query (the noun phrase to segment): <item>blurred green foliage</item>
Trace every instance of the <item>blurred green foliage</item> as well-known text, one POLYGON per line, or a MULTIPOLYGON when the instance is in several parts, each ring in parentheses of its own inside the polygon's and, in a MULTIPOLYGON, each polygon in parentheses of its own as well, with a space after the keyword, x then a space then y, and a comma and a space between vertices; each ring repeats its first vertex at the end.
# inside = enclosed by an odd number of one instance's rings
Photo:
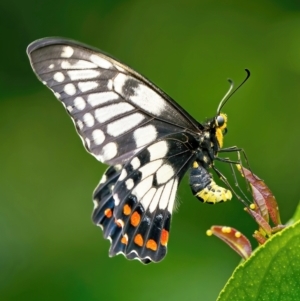
MULTIPOLYGON (((291 216, 299 200, 299 179, 300 161, 299 157, 300 67, 300 5, 291 0, 215 1, 194 0, 180 1, 107 0, 65 1, 13 1, 0 2, 1 45, 0 52, 0 135, 1 139, 0 156, 0 300, 145 300, 214 300, 239 261, 237 255, 219 241, 205 236, 205 230, 214 224, 233 226, 249 236, 256 226, 243 210, 243 206, 235 199, 228 203, 212 206, 199 203, 192 195, 186 177, 182 182, 178 194, 181 209, 174 214, 168 255, 162 263, 145 266, 136 261, 130 262, 119 256, 112 259, 107 257, 109 242, 104 240, 100 229, 92 225, 90 217, 93 206, 90 196, 106 167, 85 152, 63 107, 45 87, 34 76, 25 53, 27 45, 36 39, 48 36, 64 36, 95 46, 115 56, 149 78, 170 95, 199 121, 214 115, 219 101, 228 89, 227 76, 239 83, 245 76, 244 67, 252 71, 251 79, 236 93, 225 107, 229 120, 225 146, 237 145, 245 149, 254 172, 266 181, 279 201, 283 223, 291 216)), ((221 170, 231 178, 228 165, 219 164, 221 170)))

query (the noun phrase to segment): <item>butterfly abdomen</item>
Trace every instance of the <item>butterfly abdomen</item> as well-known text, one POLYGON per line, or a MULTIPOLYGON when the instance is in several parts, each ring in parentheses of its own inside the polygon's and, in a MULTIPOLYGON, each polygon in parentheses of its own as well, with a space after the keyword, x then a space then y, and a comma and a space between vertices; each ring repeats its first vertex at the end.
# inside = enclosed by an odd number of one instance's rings
POLYGON ((202 202, 213 204, 226 201, 231 199, 232 195, 231 191, 222 187, 218 185, 213 181, 212 177, 209 172, 205 168, 195 161, 190 172, 190 184, 193 194, 202 202))

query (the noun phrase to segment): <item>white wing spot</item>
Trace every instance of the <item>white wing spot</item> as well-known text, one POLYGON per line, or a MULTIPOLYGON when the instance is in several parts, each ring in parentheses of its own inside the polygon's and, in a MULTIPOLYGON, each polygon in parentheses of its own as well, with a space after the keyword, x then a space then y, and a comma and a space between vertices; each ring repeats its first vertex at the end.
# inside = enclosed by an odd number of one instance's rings
POLYGON ((121 72, 126 72, 126 70, 118 65, 115 65, 116 69, 121 72))
POLYGON ((91 90, 92 90, 98 87, 98 83, 96 82, 91 81, 89 82, 79 82, 78 84, 79 90, 80 88, 81 92, 85 92, 91 90))
POLYGON ((120 202, 120 200, 118 196, 118 194, 114 194, 113 197, 115 201, 115 206, 118 206, 120 202))
POLYGON ((131 101, 136 104, 142 108, 146 111, 157 116, 160 116, 162 112, 166 109, 166 103, 164 99, 160 96, 152 89, 151 89, 143 84, 139 84, 139 85, 134 91, 135 93, 130 98, 131 101))
POLYGON ((133 169, 135 170, 140 167, 141 163, 139 159, 136 157, 135 157, 131 160, 130 164, 131 164, 133 169))
POLYGON ((100 76, 100 71, 96 70, 91 70, 87 69, 85 70, 73 70, 67 71, 67 73, 71 80, 77 80, 88 79, 92 79, 97 77, 100 76))
POLYGON ((117 155, 117 144, 113 142, 111 142, 107 144, 102 148, 101 154, 103 158, 103 161, 107 161, 113 158, 117 155))
POLYGON ((94 125, 95 121, 95 120, 91 113, 87 113, 83 115, 83 120, 86 125, 86 126, 91 127, 94 125))
POLYGON ((64 91, 65 93, 71 96, 75 94, 76 93, 76 89, 74 85, 70 83, 66 85, 65 84, 64 91))
POLYGON ((160 167, 157 171, 156 175, 157 183, 160 184, 166 183, 168 181, 173 177, 175 173, 174 170, 171 165, 165 164, 164 165, 160 167))
POLYGON ((124 180, 127 176, 127 172, 123 167, 123 169, 118 179, 118 181, 120 181, 124 180))
POLYGON ((61 57, 66 58, 70 58, 73 54, 74 53, 74 49, 73 48, 69 46, 64 46, 66 47, 63 47, 61 55, 61 57))
POLYGON ((164 188, 164 186, 162 186, 158 188, 154 197, 152 200, 152 201, 149 208, 150 213, 153 213, 156 209, 160 199, 162 192, 164 188))
POLYGON ((113 67, 113 65, 107 60, 97 55, 93 54, 90 56, 90 60, 95 64, 101 68, 108 69, 113 67))
POLYGON ((124 94, 123 92, 123 88, 127 80, 131 79, 132 78, 128 76, 121 73, 117 75, 114 80, 114 85, 115 91, 122 95, 124 94))
POLYGON ((98 204, 97 200, 93 200, 94 208, 94 210, 97 209, 99 204, 98 204))
POLYGON ((118 171, 122 169, 122 165, 120 164, 118 164, 113 167, 118 171))
POLYGON ((113 88, 113 82, 110 78, 110 80, 108 80, 107 84, 107 88, 110 90, 114 89, 113 88))
POLYGON ((142 174, 142 179, 146 178, 150 175, 154 174, 161 166, 163 164, 163 160, 162 159, 160 160, 156 160, 149 163, 140 168, 139 170, 142 174))
POLYGON ((66 107, 69 112, 71 113, 73 111, 73 107, 72 106, 68 106, 66 107))
POLYGON ((94 93, 89 95, 87 101, 91 106, 96 107, 96 106, 110 102, 119 98, 118 94, 117 94, 114 92, 104 92, 100 93, 94 93))
POLYGON ((147 148, 150 154, 150 161, 151 161, 165 157, 166 153, 167 154, 169 147, 168 149, 168 145, 166 141, 160 141, 154 144, 153 144, 147 148))
POLYGON ((125 97, 129 97, 124 92, 123 88, 127 81, 131 79, 138 83, 138 86, 134 88, 134 94, 130 96, 129 100, 140 107, 144 110, 156 116, 161 116, 162 112, 166 110, 167 105, 165 100, 158 94, 154 90, 143 84, 137 80, 129 76, 120 73, 115 77, 114 81, 114 85, 115 91, 125 97))
POLYGON ((54 68, 54 64, 50 64, 48 67, 49 69, 53 69, 54 68))
POLYGON ((79 129, 82 129, 83 128, 83 124, 82 121, 78 120, 77 119, 76 123, 79 129))
POLYGON ((101 179, 100 182, 100 184, 104 184, 107 180, 107 176, 104 174, 101 179))
POLYGON ((167 207, 170 200, 170 197, 173 185, 174 180, 170 180, 164 187, 164 190, 161 196, 159 203, 159 208, 163 210, 167 207))
POLYGON ((143 206, 144 210, 148 210, 147 209, 149 206, 153 198, 155 193, 156 193, 156 188, 151 188, 144 196, 141 202, 141 203, 143 206))
POLYGON ((177 189, 178 185, 178 180, 177 177, 174 181, 174 183, 172 189, 171 194, 168 205, 168 210, 171 214, 174 206, 174 205, 176 194, 177 189))
POLYGON ((128 103, 122 102, 117 104, 113 104, 97 109, 95 112, 95 118, 101 123, 102 123, 111 119, 114 117, 122 114, 129 111, 134 110, 134 107, 128 103))
POLYGON ((62 61, 61 66, 62 69, 86 69, 97 68, 97 65, 94 64, 90 62, 82 60, 79 60, 75 62, 77 63, 72 64, 71 65, 69 61, 62 61))
POLYGON ((105 136, 102 130, 98 129, 97 129, 93 131, 92 134, 93 139, 95 144, 98 145, 102 144, 105 139, 105 136))
POLYGON ((127 179, 125 183, 127 190, 131 190, 134 186, 134 182, 130 177, 128 180, 127 179))
POLYGON ((88 148, 90 148, 90 139, 89 138, 85 138, 85 141, 88 148))
POLYGON ((58 92, 54 92, 54 94, 59 100, 61 96, 58 92))
POLYGON ((77 108, 75 109, 82 110, 86 107, 86 103, 84 99, 81 97, 76 97, 74 100, 74 106, 77 108))
POLYGON ((58 82, 63 82, 65 78, 64 74, 61 72, 56 72, 53 77, 54 80, 58 82))
POLYGON ((135 130, 133 135, 135 140, 136 146, 139 147, 143 146, 151 142, 155 141, 157 137, 157 133, 156 128, 152 125, 149 125, 142 127, 135 130))
POLYGON ((142 181, 132 190, 132 194, 136 196, 138 201, 140 201, 143 196, 147 193, 152 186, 153 180, 153 176, 150 176, 142 181))
POLYGON ((114 137, 116 137, 135 127, 136 126, 144 120, 144 116, 140 113, 135 113, 128 116, 119 119, 115 121, 108 124, 107 126, 107 130, 108 134, 114 137))

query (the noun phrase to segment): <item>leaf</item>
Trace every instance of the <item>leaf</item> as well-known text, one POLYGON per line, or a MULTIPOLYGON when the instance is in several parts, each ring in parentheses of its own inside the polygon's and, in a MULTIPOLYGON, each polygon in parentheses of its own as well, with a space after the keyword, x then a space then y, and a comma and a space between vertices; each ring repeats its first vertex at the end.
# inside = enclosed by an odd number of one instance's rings
POLYGON ((249 258, 252 252, 252 248, 249 240, 242 233, 231 227, 221 226, 217 226, 215 225, 210 228, 211 229, 206 232, 208 236, 214 235, 220 239, 222 240, 235 251, 243 258, 245 259, 249 258))
POLYGON ((259 207, 261 207, 262 214, 267 221, 269 220, 265 218, 264 207, 266 204, 271 219, 275 225, 276 226, 281 224, 281 223, 278 206, 277 202, 273 194, 266 184, 261 179, 246 168, 241 166, 242 165, 237 165, 238 170, 239 170, 246 179, 251 185, 251 187, 255 186, 255 190, 251 191, 253 192, 253 196, 259 207), (261 201, 264 200, 262 204, 261 201))
POLYGON ((263 245, 253 252, 250 258, 238 266, 220 294, 217 301, 283 301, 289 301, 300 300, 300 220, 294 224, 288 227, 274 235, 263 245))
POLYGON ((287 225, 290 225, 300 220, 300 203, 299 203, 293 216, 288 222, 287 225))

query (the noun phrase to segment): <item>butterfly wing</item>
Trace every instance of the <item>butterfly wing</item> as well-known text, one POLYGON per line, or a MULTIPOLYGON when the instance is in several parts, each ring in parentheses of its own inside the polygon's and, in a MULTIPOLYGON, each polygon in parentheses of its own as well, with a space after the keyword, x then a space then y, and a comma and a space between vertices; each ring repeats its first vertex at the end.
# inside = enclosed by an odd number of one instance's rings
POLYGON ((33 69, 38 77, 55 95, 63 104, 71 117, 86 149, 101 162, 112 165, 105 173, 94 193, 95 208, 93 214, 93 221, 103 228, 104 236, 111 241, 110 255, 124 254, 128 259, 138 259, 145 263, 162 260, 166 254, 172 210, 174 205, 176 190, 181 179, 195 157, 196 150, 199 145, 195 137, 203 127, 168 96, 148 80, 125 65, 95 49, 73 41, 56 38, 46 38, 32 43, 28 47, 27 52, 33 69))
POLYGON ((27 52, 33 69, 40 80, 53 91, 55 95, 63 104, 70 115, 81 138, 87 150, 100 161, 112 165, 124 163, 143 147, 171 133, 176 133, 188 130, 197 133, 202 126, 169 97, 152 83, 125 65, 106 55, 87 46, 72 41, 55 38, 47 38, 33 42, 28 47, 27 52))
POLYGON ((110 256, 122 254, 129 259, 138 259, 145 263, 161 261, 166 255, 172 214, 177 188, 181 179, 195 157, 195 153, 191 151, 190 141, 194 138, 187 135, 172 134, 145 148, 139 152, 121 168, 111 167, 107 170, 94 193, 95 206, 92 220, 103 228, 104 236, 111 241, 110 256))

